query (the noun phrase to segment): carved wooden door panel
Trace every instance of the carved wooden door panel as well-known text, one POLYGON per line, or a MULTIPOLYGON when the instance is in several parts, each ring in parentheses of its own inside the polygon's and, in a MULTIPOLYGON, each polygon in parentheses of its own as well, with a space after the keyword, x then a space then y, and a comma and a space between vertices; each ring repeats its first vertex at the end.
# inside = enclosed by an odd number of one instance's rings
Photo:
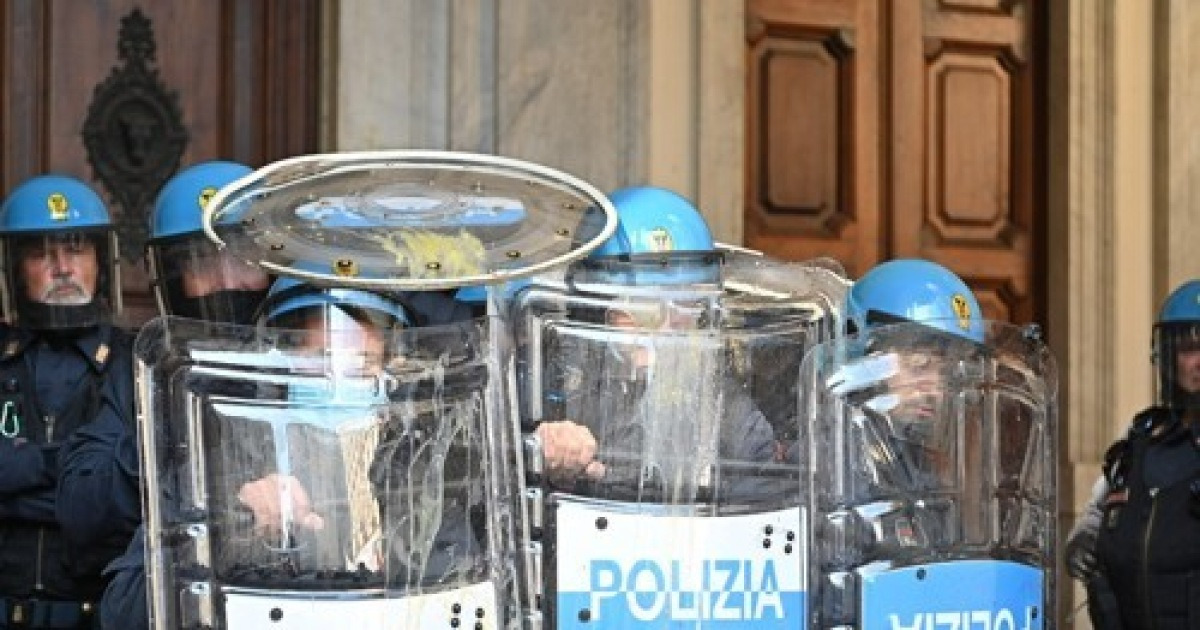
POLYGON ((31 175, 52 171, 81 177, 108 200, 122 239, 122 273, 129 325, 138 324, 155 313, 140 255, 145 236, 147 211, 162 182, 180 167, 208 159, 233 159, 255 166, 280 158, 317 150, 320 0, 111 0, 104 2, 78 2, 71 0, 6 0, 0 7, 0 139, 0 195, 31 175))
POLYGON ((826 254, 839 258, 855 278, 877 261, 902 257, 924 257, 946 264, 973 285, 989 317, 1020 322, 1044 320, 1045 221, 1042 115, 1045 4, 1040 0, 748 0, 749 112, 746 244, 772 254, 794 259, 826 254))
POLYGON ((747 202, 745 209, 745 238, 747 245, 782 258, 797 260, 829 255, 839 260, 854 277, 886 255, 881 238, 880 167, 881 110, 879 0, 752 0, 747 7, 749 44, 747 109, 749 113, 747 202))

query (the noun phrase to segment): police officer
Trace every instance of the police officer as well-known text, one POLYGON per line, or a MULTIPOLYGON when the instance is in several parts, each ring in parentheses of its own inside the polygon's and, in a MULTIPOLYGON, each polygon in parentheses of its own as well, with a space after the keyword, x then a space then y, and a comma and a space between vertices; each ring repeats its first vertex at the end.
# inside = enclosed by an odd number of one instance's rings
POLYGON ((1069 537, 1066 552, 1069 572, 1087 584, 1089 611, 1094 628, 1126 630, 1193 627, 1200 618, 1196 610, 1200 577, 1200 306, 1200 279, 1183 283, 1165 299, 1154 328, 1152 358, 1156 367, 1157 403, 1136 415, 1125 437, 1108 450, 1101 480, 1097 483, 1091 503, 1069 537))
MULTIPOLYGON (((151 270, 162 314, 200 315, 211 321, 250 324, 256 312, 262 312, 268 326, 302 329, 345 311, 367 315, 407 323, 410 317, 430 326, 469 319, 469 308, 437 292, 415 301, 424 308, 410 311, 397 302, 363 291, 318 288, 289 279, 276 281, 269 292, 264 290, 269 278, 255 267, 249 267, 215 252, 200 230, 200 210, 212 191, 250 171, 244 166, 209 162, 180 173, 160 194, 153 220, 155 238, 150 243, 151 270), (206 287, 210 292, 190 291, 189 287, 206 287), (184 261, 170 258, 185 255, 184 261)), ((264 534, 278 531, 279 484, 289 485, 292 505, 301 527, 318 530, 323 524, 321 512, 312 509, 311 489, 289 476, 268 471, 247 452, 246 469, 229 472, 243 480, 232 499, 246 509, 257 530, 264 534)), ((106 569, 109 582, 101 606, 101 628, 139 629, 148 627, 143 529, 139 527, 126 552, 106 569)), ((81 440, 71 461, 75 462, 79 493, 102 490, 83 482, 97 483, 103 475, 88 463, 104 460, 105 449, 115 438, 97 433, 86 443, 81 440)), ((116 451, 127 454, 116 461, 112 494, 123 494, 127 513, 136 507, 136 452, 132 437, 127 433, 118 437, 124 446, 116 451)), ((340 320, 348 326, 355 321, 348 315, 340 320)), ((243 440, 229 439, 234 447, 247 443, 243 440)), ((379 334, 365 335, 378 344, 379 334)), ((336 333, 342 342, 346 333, 336 333)))
POLYGON ((100 568, 120 551, 120 545, 84 544, 60 528, 55 511, 63 508, 55 492, 60 470, 59 447, 79 429, 97 423, 133 423, 131 339, 110 324, 110 315, 119 308, 115 238, 107 209, 98 195, 83 182, 63 175, 44 175, 27 180, 14 190, 0 208, 0 238, 5 316, 9 324, 0 326, 0 475, 0 607, 0 628, 75 628, 89 626, 101 589, 100 568))
MULTIPOLYGON (((146 613, 142 583, 143 541, 140 535, 132 538, 142 519, 136 430, 130 417, 105 417, 75 433, 64 451, 59 491, 58 516, 63 530, 79 546, 127 549, 105 570, 110 582, 101 605, 102 627, 123 628, 146 627, 146 613)), ((248 167, 234 162, 212 161, 188 167, 169 180, 158 195, 150 219, 147 257, 153 291, 160 314, 236 324, 249 323, 271 279, 261 270, 217 250, 202 232, 201 216, 206 203, 222 187, 251 172, 248 167)))
MULTIPOLYGON (((721 264, 709 227, 696 207, 674 191, 652 186, 635 186, 614 191, 610 196, 619 219, 617 232, 568 274, 580 292, 613 293, 595 301, 597 313, 579 315, 598 319, 597 323, 617 329, 652 331, 701 327, 705 307, 688 300, 665 300, 661 308, 648 309, 623 298, 666 290, 685 291, 691 286, 719 287, 721 264)), ((542 445, 545 465, 549 476, 563 484, 575 479, 601 480, 606 476, 606 465, 597 454, 640 451, 646 425, 658 419, 642 419, 635 411, 640 394, 635 383, 633 388, 607 388, 602 392, 584 392, 602 397, 604 410, 600 410, 595 399, 578 409, 569 410, 567 418, 540 423, 534 430, 542 445)), ((774 431, 744 389, 725 379, 721 381, 723 409, 733 417, 723 424, 720 439, 721 460, 766 464, 774 459, 774 431)), ((619 350, 632 381, 643 380, 653 360, 649 347, 619 350)))
MULTIPOLYGON (((158 196, 151 219, 151 238, 148 242, 147 254, 153 290, 160 314, 183 317, 211 322, 250 324, 269 287, 270 279, 261 269, 220 250, 202 231, 201 219, 204 208, 219 189, 252 172, 246 165, 226 161, 211 161, 198 164, 181 171, 166 184, 158 196)), ((216 229, 220 233, 224 226, 217 224, 216 229)))
MULTIPOLYGON (((382 371, 386 358, 385 348, 394 331, 409 327, 411 318, 406 308, 397 302, 368 291, 348 288, 321 288, 289 278, 282 278, 275 282, 264 305, 265 323, 269 327, 298 333, 297 350, 310 353, 322 353, 331 364, 328 369, 340 376, 344 373, 362 373, 362 378, 335 378, 333 391, 306 389, 298 384, 288 387, 288 399, 311 406, 332 400, 353 405, 361 402, 364 407, 385 402, 387 394, 372 387, 361 387, 375 383, 372 377, 382 371)), ((266 469, 263 462, 240 458, 242 467, 229 473, 247 480, 238 484, 237 500, 252 512, 255 529, 262 535, 279 535, 282 527, 281 497, 290 496, 291 518, 302 528, 319 531, 325 522, 310 498, 311 482, 307 484, 289 474, 266 469)))
MULTIPOLYGON (((335 375, 327 385, 288 384, 286 397, 295 407, 287 446, 294 470, 278 470, 279 457, 263 456, 261 445, 272 441, 259 422, 246 427, 226 423, 229 433, 213 439, 222 445, 223 456, 209 460, 211 477, 227 479, 228 497, 214 497, 213 512, 230 513, 228 502, 247 510, 255 534, 251 537, 230 537, 231 544, 218 544, 216 571, 231 583, 243 578, 256 580, 242 585, 284 590, 305 582, 305 571, 337 572, 350 556, 370 571, 389 571, 391 580, 451 583, 465 572, 479 568, 483 560, 483 532, 472 528, 467 512, 476 508, 482 489, 475 478, 482 471, 470 455, 480 447, 466 439, 475 432, 449 426, 460 419, 451 410, 461 384, 478 392, 484 383, 479 377, 457 383, 446 363, 453 349, 419 337, 418 332, 458 338, 453 325, 405 333, 405 352, 394 352, 399 331, 411 328, 412 311, 389 295, 351 288, 319 287, 284 277, 274 284, 263 306, 264 322, 301 355, 317 359, 313 372, 335 375), (374 421, 382 422, 367 475, 381 525, 365 546, 345 537, 347 520, 372 521, 373 515, 344 513, 355 475, 328 473, 345 465, 337 460, 362 455, 333 446, 325 433, 352 434, 351 425, 369 433, 374 421), (412 381, 411 395, 437 380, 445 410, 431 400, 417 402, 403 386, 391 393, 380 385, 385 368, 417 374, 426 349, 440 354, 424 383, 412 381), (269 571, 278 564, 279 547, 301 538, 304 551, 293 554, 290 569, 303 577, 269 571), (440 507, 434 513, 411 509, 414 494, 440 507), (406 411, 397 414, 387 406, 396 396, 406 411), (420 539, 436 531, 436 541, 420 539), (434 486, 424 487, 432 479, 440 479, 434 486), (364 424, 364 415, 375 419, 364 424)), ((447 302, 439 312, 425 313, 424 321, 448 319, 456 308, 447 302)))
POLYGON ((807 467, 814 482, 808 499, 815 543, 809 561, 815 570, 810 603, 815 627, 879 628, 898 619, 921 619, 927 610, 979 611, 983 619, 1026 619, 1014 623, 1032 625, 1052 616, 1052 556, 1055 508, 1052 443, 1044 437, 1054 434, 1055 380, 1053 358, 1033 330, 984 319, 974 294, 956 274, 930 260, 902 259, 885 262, 869 270, 850 288, 844 310, 850 336, 817 346, 805 359, 801 378, 805 388, 807 467))
POLYGON ((907 458, 909 482, 915 486, 911 490, 934 483, 940 472, 929 468, 937 463, 930 460, 931 452, 921 445, 937 441, 927 419, 940 416, 943 392, 939 390, 946 368, 938 359, 947 353, 944 346, 954 343, 964 350, 984 342, 985 332, 981 309, 973 293, 963 280, 951 271, 934 262, 918 259, 899 259, 878 264, 855 282, 847 296, 845 314, 851 331, 872 331, 886 325, 913 321, 941 334, 925 335, 915 347, 908 348, 899 343, 887 348, 868 348, 873 351, 883 349, 900 359, 909 379, 925 379, 922 383, 907 388, 911 393, 899 398, 895 407, 887 410, 895 423, 902 449, 898 454, 907 458))
MULTIPOLYGON (((984 325, 979 305, 972 291, 960 277, 940 264, 920 259, 898 259, 877 264, 854 283, 846 297, 844 312, 847 333, 865 333, 889 325, 907 322, 922 324, 945 335, 933 334, 922 337, 923 341, 982 343, 984 339, 984 325)), ((937 391, 926 391, 926 400, 907 395, 899 406, 888 411, 901 422, 912 421, 906 428, 911 432, 923 430, 918 417, 931 415, 929 407, 937 404, 937 391)), ((886 348, 895 355, 922 361, 930 360, 929 368, 936 368, 931 359, 939 353, 931 347, 886 348)), ((786 457, 787 461, 798 461, 800 444, 791 445, 786 457)), ((922 483, 920 474, 910 482, 922 483)), ((872 351, 884 348, 868 348, 872 351)))

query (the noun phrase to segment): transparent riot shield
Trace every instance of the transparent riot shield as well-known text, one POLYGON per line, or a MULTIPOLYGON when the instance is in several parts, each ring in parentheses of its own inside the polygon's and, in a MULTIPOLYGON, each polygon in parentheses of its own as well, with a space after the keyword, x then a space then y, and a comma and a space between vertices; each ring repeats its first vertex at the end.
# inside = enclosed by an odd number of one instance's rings
POLYGON ((794 404, 769 407, 756 400, 753 376, 771 360, 797 354, 826 337, 846 283, 830 271, 749 256, 736 265, 711 254, 674 254, 671 260, 576 263, 562 285, 537 281, 516 300, 521 407, 534 451, 529 498, 535 543, 534 586, 542 592, 543 625, 552 628, 707 627, 736 623, 749 627, 799 627, 805 617, 805 531, 798 466, 784 459, 799 416, 794 404), (593 462, 576 468, 551 446, 547 431, 566 425, 581 427, 596 443, 593 462), (696 281, 670 287, 652 282, 664 275, 696 281), (722 272, 740 282, 721 283, 722 272), (771 275, 785 264, 791 273, 771 275))
POLYGON ((934 325, 896 324, 819 345, 805 357, 803 403, 809 430, 807 468, 813 519, 812 573, 815 621, 820 628, 908 628, 979 627, 1027 630, 1053 624, 1056 374, 1053 358, 1035 333, 1003 323, 987 322, 982 336, 964 334, 954 321, 934 325))
POLYGON ((138 349, 145 361, 148 409, 160 433, 152 444, 161 465, 151 476, 160 532, 152 541, 152 560, 162 581, 154 611, 169 620, 167 627, 267 628, 282 622, 293 628, 337 627, 349 614, 369 628, 405 628, 487 618, 494 625, 500 615, 497 583, 512 582, 508 567, 513 561, 471 526, 472 518, 507 517, 511 509, 488 485, 495 460, 509 456, 488 443, 485 407, 487 364, 482 323, 401 332, 383 341, 384 347, 364 349, 334 338, 329 347, 312 348, 307 331, 210 327, 191 320, 156 320, 139 336, 138 349))
POLYGON ((210 238, 243 259, 257 264, 272 273, 342 286, 391 290, 443 289, 504 282, 552 269, 587 253, 605 241, 615 231, 615 212, 605 196, 583 181, 539 165, 501 157, 454 152, 392 151, 303 156, 274 163, 221 190, 205 209, 205 228, 210 238), (214 229, 216 225, 235 224, 239 229, 214 229))
MULTIPOLYGON (((342 335, 342 325, 332 317, 306 328, 232 327, 176 318, 158 319, 144 327, 136 342, 147 537, 147 573, 152 627, 159 630, 358 627, 364 630, 441 627, 518 628, 528 605, 518 574, 523 538, 521 435, 515 408, 512 349, 503 292, 489 290, 484 317, 437 326, 409 325, 373 334, 342 335)), ((389 152, 307 156, 269 166, 222 190, 206 208, 205 223, 231 225, 213 240, 242 259, 327 290, 367 289, 394 299, 409 299, 414 292, 512 280, 582 257, 613 231, 613 210, 603 195, 568 175, 512 160, 455 153, 389 152)))

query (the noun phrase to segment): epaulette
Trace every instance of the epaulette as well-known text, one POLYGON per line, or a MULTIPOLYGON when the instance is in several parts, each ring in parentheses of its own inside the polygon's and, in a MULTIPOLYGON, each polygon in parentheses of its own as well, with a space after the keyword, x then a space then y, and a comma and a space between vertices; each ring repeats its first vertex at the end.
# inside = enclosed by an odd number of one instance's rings
POLYGON ((1127 439, 1136 439, 1153 435, 1161 432, 1162 428, 1170 424, 1178 422, 1177 415, 1167 408, 1159 406, 1151 406, 1138 413, 1134 418, 1128 430, 1127 439))

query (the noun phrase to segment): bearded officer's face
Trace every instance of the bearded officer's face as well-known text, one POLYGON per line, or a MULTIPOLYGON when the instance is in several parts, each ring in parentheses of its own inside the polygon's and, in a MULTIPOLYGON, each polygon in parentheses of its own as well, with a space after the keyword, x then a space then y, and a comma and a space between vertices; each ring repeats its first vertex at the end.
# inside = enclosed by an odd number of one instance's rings
POLYGON ((76 305, 89 303, 95 294, 99 267, 95 242, 88 236, 76 232, 61 236, 42 236, 23 239, 17 244, 20 269, 25 285, 26 297, 31 301, 54 305, 76 305))

